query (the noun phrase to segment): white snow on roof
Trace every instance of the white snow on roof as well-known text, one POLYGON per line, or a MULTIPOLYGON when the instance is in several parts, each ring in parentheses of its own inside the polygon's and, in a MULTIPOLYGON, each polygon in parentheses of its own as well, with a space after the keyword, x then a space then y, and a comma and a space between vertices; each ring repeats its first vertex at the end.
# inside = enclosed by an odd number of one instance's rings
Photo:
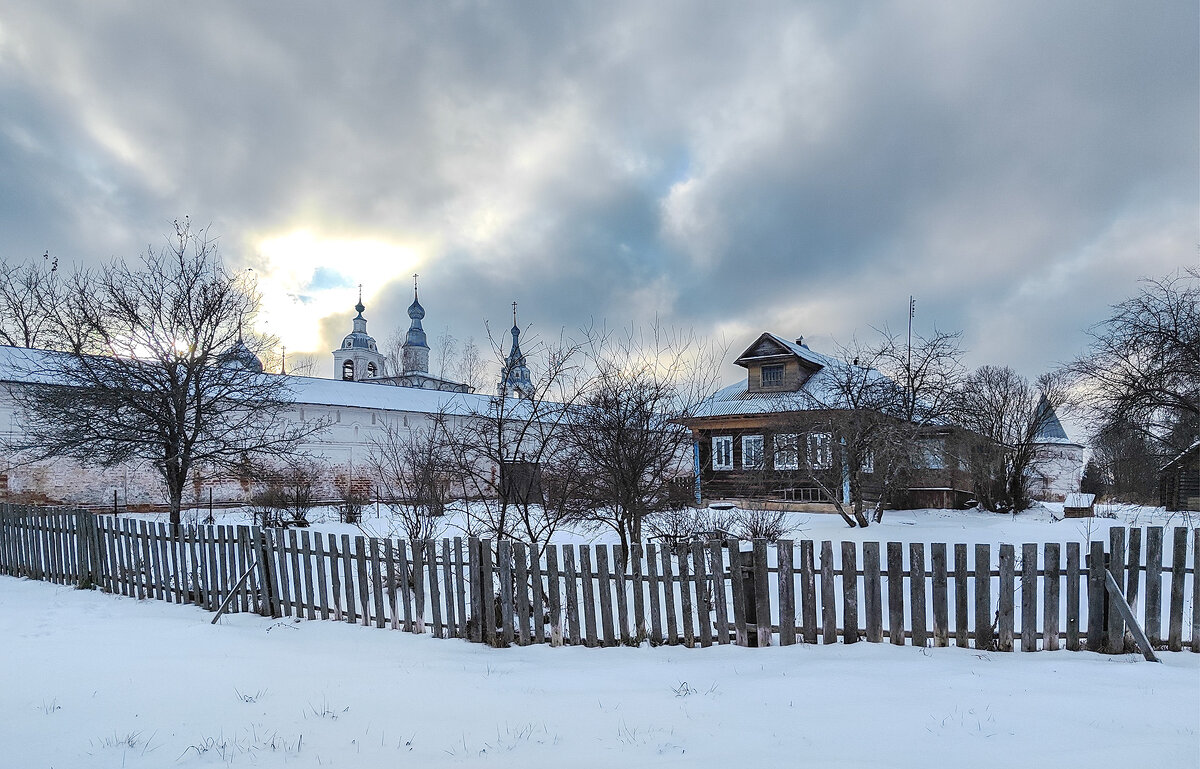
POLYGON ((1064 507, 1071 508, 1087 508, 1092 506, 1095 498, 1094 494, 1076 492, 1067 494, 1064 503, 1064 507))
MULTIPOLYGON (((297 405, 341 406, 418 413, 435 413, 440 411, 451 414, 486 413, 492 396, 469 393, 456 393, 388 385, 288 375, 263 374, 283 379, 297 405)), ((63 368, 62 353, 43 350, 0 346, 0 382, 18 382, 71 385, 62 378, 37 373, 48 370, 60 373, 63 368)))

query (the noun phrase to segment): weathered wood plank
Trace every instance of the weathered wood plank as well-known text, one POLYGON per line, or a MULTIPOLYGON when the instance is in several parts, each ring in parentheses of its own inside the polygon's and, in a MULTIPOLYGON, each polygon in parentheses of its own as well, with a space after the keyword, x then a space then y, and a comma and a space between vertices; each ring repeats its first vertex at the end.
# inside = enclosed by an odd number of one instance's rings
MULTIPOLYGON (((704 546, 699 541, 691 543, 691 552, 694 577, 696 581, 696 614, 698 622, 700 642, 702 647, 710 647, 713 642, 712 622, 711 617, 712 598, 710 587, 711 583, 707 572, 704 546)), ((792 630, 794 637, 794 626, 792 630)))
POLYGON ((481 539, 480 544, 480 569, 481 613, 484 630, 484 641, 490 645, 499 646, 501 629, 497 621, 498 612, 496 586, 496 572, 493 566, 493 551, 491 539, 481 539))
POLYGON ((303 592, 303 598, 307 619, 312 620, 316 619, 317 613, 315 594, 315 588, 312 570, 312 559, 311 532, 307 528, 300 533, 300 560, 302 572, 303 592))
POLYGON ((1045 543, 1043 550, 1044 593, 1043 604, 1043 649, 1056 652, 1060 647, 1059 631, 1060 611, 1060 574, 1061 566, 1060 545, 1056 543, 1045 543))
POLYGON ((464 552, 464 544, 462 536, 455 536, 453 540, 456 563, 455 584, 455 595, 457 603, 457 608, 459 627, 459 636, 465 639, 469 637, 468 628, 470 624, 467 608, 468 596, 468 564, 464 552))
POLYGON ((1021 604, 1021 650, 1025 652, 1037 651, 1038 645, 1037 614, 1038 604, 1038 546, 1033 543, 1024 543, 1022 547, 1021 604))
POLYGON ((771 646, 772 641, 772 618, 770 608, 770 587, 767 556, 767 543, 765 539, 760 538, 753 541, 753 569, 756 598, 756 604, 757 642, 759 647, 771 646))
POLYGON ((714 632, 717 643, 723 645, 729 644, 731 631, 727 598, 727 578, 724 560, 724 544, 719 540, 711 540, 708 544, 709 572, 712 576, 713 584, 712 588, 714 612, 714 632))
POLYGON ((883 640, 882 617, 882 592, 880 558, 880 544, 876 542, 864 542, 863 547, 863 556, 865 635, 866 640, 871 643, 879 643, 883 640))
POLYGON ((645 543, 645 562, 648 591, 648 604, 650 619, 650 638, 652 645, 660 645, 665 642, 661 617, 659 582, 657 572, 657 551, 655 543, 645 543))
POLYGON ((394 542, 389 536, 384 542, 384 567, 386 571, 387 597, 389 609, 390 629, 395 630, 400 630, 399 583, 394 542))
POLYGON ((932 574, 933 642, 935 647, 947 647, 949 644, 947 547, 945 543, 932 543, 931 548, 932 574))
POLYGON ((1068 542, 1066 549, 1066 566, 1065 575, 1066 597, 1066 648, 1071 651, 1078 651, 1080 647, 1080 560, 1081 548, 1079 542, 1068 542))
POLYGON ((352 623, 357 623, 358 615, 356 610, 354 560, 352 541, 349 535, 342 534, 340 552, 342 571, 342 583, 344 598, 344 605, 343 620, 352 623))
POLYGON ((805 643, 815 644, 817 640, 817 608, 816 575, 814 559, 814 544, 812 540, 802 540, 800 544, 801 562, 801 574, 800 589, 802 624, 802 637, 805 643))
POLYGON ((928 635, 925 564, 925 548, 923 543, 912 542, 909 547, 910 566, 909 575, 910 613, 912 626, 911 630, 912 644, 917 647, 923 648, 927 645, 928 635))
MULTIPOLYGON (((428 581, 428 603, 431 610, 432 626, 432 636, 440 638, 445 637, 445 628, 442 613, 442 606, 439 583, 439 569, 437 555, 436 542, 431 539, 424 541, 424 560, 428 581)), ((511 595, 511 581, 510 583, 510 597, 511 595)))
POLYGON ((459 627, 463 620, 461 614, 456 618, 456 604, 454 588, 454 567, 449 539, 443 537, 441 541, 443 598, 445 607, 445 638, 457 638, 460 633, 459 627))
POLYGON ((666 625, 665 640, 668 645, 675 645, 679 643, 679 635, 676 610, 675 595, 675 573, 672 550, 669 546, 664 545, 660 548, 661 572, 661 581, 663 589, 665 621, 666 625))
POLYGON ((846 644, 856 643, 859 639, 858 606, 857 561, 856 543, 844 540, 841 544, 842 555, 841 562, 843 601, 843 639, 846 644))
POLYGON ((1193 653, 1200 653, 1200 527, 1192 531, 1193 538, 1192 553, 1192 609, 1190 647, 1193 653))
POLYGON ((836 602, 835 572, 834 553, 831 541, 826 540, 821 542, 820 567, 821 580, 822 638, 823 644, 832 644, 837 642, 836 602))
POLYGON ((512 544, 507 538, 499 541, 497 551, 497 561, 500 585, 501 619, 501 631, 502 645, 506 647, 512 645, 515 639, 514 624, 514 601, 512 544))
POLYGON ((628 554, 618 544, 614 549, 614 564, 617 622, 621 643, 627 645, 631 643, 629 608, 629 601, 627 593, 629 581, 626 576, 626 572, 628 565, 628 554))
POLYGON ((997 628, 997 647, 999 651, 1009 652, 1013 650, 1015 619, 1015 548, 1012 544, 1002 543, 999 552, 999 602, 996 622, 997 628))
POLYGON ((678 557, 681 612, 682 642, 687 648, 694 648, 695 638, 693 628, 692 596, 691 591, 692 581, 689 568, 687 550, 676 550, 678 557))
POLYGON ((1105 647, 1106 640, 1105 593, 1105 562, 1104 543, 1093 540, 1090 544, 1090 553, 1086 563, 1088 592, 1088 615, 1086 644, 1089 651, 1101 652, 1105 647))
POLYGON ((469 629, 469 640, 478 643, 483 643, 486 637, 484 628, 486 624, 483 600, 482 566, 482 554, 480 540, 475 537, 469 537, 467 542, 468 562, 468 573, 470 592, 471 618, 468 623, 469 629))
POLYGON ((1130 607, 1136 610, 1140 593, 1142 534, 1142 528, 1134 527, 1128 530, 1125 592, 1124 597, 1130 607))
POLYGON ((564 609, 560 592, 560 579, 558 565, 558 546, 549 544, 546 548, 547 592, 547 600, 550 625, 550 643, 554 646, 561 646, 564 638, 564 609))
MULTIPOLYGON (((1113 527, 1109 529, 1110 538, 1109 549, 1108 569, 1118 586, 1124 585, 1124 567, 1126 531, 1124 527, 1113 527)), ((1110 606, 1107 619, 1107 638, 1106 651, 1115 655, 1123 652, 1125 647, 1124 628, 1124 621, 1121 613, 1110 606)))
POLYGON ((614 629, 611 582, 609 567, 609 550, 608 546, 601 544, 596 546, 595 555, 596 559, 597 585, 599 596, 601 637, 604 646, 615 646, 618 640, 614 629))
POLYGON ((532 619, 529 588, 530 580, 526 545, 522 542, 513 542, 513 557, 515 568, 515 583, 517 644, 524 646, 529 645, 532 639, 531 630, 532 619))
POLYGON ((575 566, 574 547, 565 544, 562 550, 564 578, 566 620, 569 643, 573 645, 581 645, 578 599, 578 578, 575 566))
POLYGON ((375 626, 381 629, 387 626, 387 613, 384 600, 384 589, 385 581, 381 560, 382 541, 378 538, 372 537, 367 540, 369 552, 369 562, 375 626))
POLYGON ((727 542, 729 562, 729 577, 733 607, 733 620, 735 644, 741 646, 749 646, 749 636, 747 624, 747 615, 744 589, 742 555, 739 540, 731 539, 727 542))
POLYGON ((591 548, 587 545, 580 545, 579 550, 579 568, 582 590, 582 602, 580 609, 584 626, 586 646, 593 647, 597 645, 597 629, 596 606, 593 584, 593 574, 591 560, 591 548))
POLYGON ((646 611, 645 584, 643 577, 643 546, 639 543, 632 543, 630 553, 630 569, 633 599, 633 609, 634 637, 639 644, 642 640, 649 637, 649 629, 646 611))
POLYGON ((898 542, 887 542, 886 547, 888 586, 888 627, 890 644, 903 645, 905 637, 903 602, 903 555, 902 544, 898 542))
POLYGON ((1162 642, 1162 625, 1161 621, 1162 589, 1163 528, 1155 526, 1148 529, 1146 539, 1145 607, 1144 614, 1144 629, 1151 645, 1158 647, 1162 642))
MULTIPOLYGON (((1183 527, 1174 527, 1173 532, 1172 565, 1171 576, 1168 639, 1167 643, 1169 651, 1182 651, 1182 632, 1184 608, 1184 587, 1186 567, 1187 529, 1183 527)), ((1196 574, 1193 578, 1200 578, 1200 574, 1196 574)))
POLYGON ((335 621, 343 621, 345 615, 344 608, 344 600, 341 582, 341 561, 337 534, 330 534, 328 542, 329 566, 330 570, 332 617, 335 621))
POLYGON ((302 618, 305 614, 304 590, 300 564, 300 548, 298 532, 294 529, 289 529, 287 547, 290 559, 290 570, 292 581, 293 613, 298 618, 302 618))
POLYGON ((1106 586, 1112 610, 1120 613, 1132 636, 1136 647, 1142 652, 1146 660, 1152 662, 1160 662, 1144 633, 1138 625, 1132 608, 1122 595, 1120 586, 1109 570, 1106 574, 1106 586))
MULTIPOLYGON (((777 556, 778 566, 780 646, 794 645, 796 641, 796 633, 793 556, 794 552, 794 543, 787 539, 780 539, 777 543, 777 556)), ((702 646, 708 646, 703 641, 702 634, 702 646)))
POLYGON ((975 598, 975 649, 990 649, 993 643, 991 599, 991 550, 989 544, 977 544, 975 550, 974 578, 975 598))

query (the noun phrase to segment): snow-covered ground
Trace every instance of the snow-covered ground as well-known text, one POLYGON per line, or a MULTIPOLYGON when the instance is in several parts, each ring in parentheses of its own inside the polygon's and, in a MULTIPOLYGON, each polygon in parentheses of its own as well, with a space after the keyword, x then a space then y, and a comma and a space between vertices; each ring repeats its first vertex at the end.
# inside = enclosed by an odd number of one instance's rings
MULTIPOLYGON (((788 538, 841 541, 877 541, 967 543, 1084 542, 1097 539, 1106 540, 1111 526, 1184 526, 1193 528, 1200 524, 1200 519, 1194 513, 1168 512, 1161 508, 1122 504, 1096 505, 1097 517, 1085 519, 1063 519, 1061 503, 1041 503, 1018 514, 1001 514, 978 510, 947 510, 933 509, 886 511, 882 522, 865 529, 848 527, 837 514, 787 513, 788 538)), ((404 534, 399 522, 389 519, 386 509, 369 506, 358 526, 339 523, 336 508, 328 507, 314 509, 310 515, 313 528, 330 533, 402 538, 404 534)), ((619 540, 611 529, 583 530, 564 526, 556 532, 553 541, 558 544, 617 544, 619 540)), ((469 527, 462 514, 456 513, 443 517, 439 536, 463 536, 469 527)), ((233 525, 252 523, 252 518, 245 508, 214 511, 215 523, 233 525)), ((185 521, 204 521, 206 510, 185 511, 185 521)), ((168 520, 165 514, 146 514, 133 517, 162 521, 168 520)))
POLYGON ((329 622, 282 622, 239 613, 211 626, 211 614, 195 608, 80 591, 0 576, 0 693, 0 765, 15 767, 295 766, 548 766, 590 767, 775 765, 869 767, 949 765, 1009 767, 1032 756, 1049 766, 1196 767, 1200 749, 1200 654, 1162 653, 1163 664, 1146 663, 1137 655, 1110 657, 1085 652, 987 653, 955 648, 925 649, 867 644, 748 649, 489 647, 329 622))

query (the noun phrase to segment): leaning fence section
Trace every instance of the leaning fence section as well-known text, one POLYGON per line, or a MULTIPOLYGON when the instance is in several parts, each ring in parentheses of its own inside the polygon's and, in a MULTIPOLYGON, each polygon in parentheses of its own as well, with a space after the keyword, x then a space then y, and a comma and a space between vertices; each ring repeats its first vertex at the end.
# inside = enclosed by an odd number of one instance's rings
POLYGON ((268 616, 341 621, 502 646, 544 643, 600 647, 643 643, 694 646, 729 644, 752 646, 870 642, 1002 651, 1075 650, 1126 652, 1141 632, 1152 648, 1200 652, 1200 581, 1196 580, 1200 530, 1156 527, 1110 529, 1106 541, 1011 545, 933 543, 731 540, 645 545, 540 545, 463 537, 419 541, 250 526, 181 526, 67 510, 5 506, 0 511, 0 574, 99 589, 136 598, 193 604, 214 612, 255 612, 268 616))

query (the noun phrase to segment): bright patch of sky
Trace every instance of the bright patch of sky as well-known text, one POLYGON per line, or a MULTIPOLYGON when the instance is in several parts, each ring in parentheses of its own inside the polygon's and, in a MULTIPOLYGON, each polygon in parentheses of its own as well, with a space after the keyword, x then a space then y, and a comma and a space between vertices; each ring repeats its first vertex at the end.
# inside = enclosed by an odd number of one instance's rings
POLYGON ((379 288, 392 279, 411 275, 421 261, 420 253, 412 247, 382 240, 327 237, 308 229, 298 229, 285 234, 266 237, 258 242, 255 275, 264 302, 257 330, 278 337, 282 345, 293 351, 321 351, 327 344, 321 340, 320 325, 321 318, 346 311, 357 302, 359 283, 363 285, 363 302, 369 306, 379 288))

